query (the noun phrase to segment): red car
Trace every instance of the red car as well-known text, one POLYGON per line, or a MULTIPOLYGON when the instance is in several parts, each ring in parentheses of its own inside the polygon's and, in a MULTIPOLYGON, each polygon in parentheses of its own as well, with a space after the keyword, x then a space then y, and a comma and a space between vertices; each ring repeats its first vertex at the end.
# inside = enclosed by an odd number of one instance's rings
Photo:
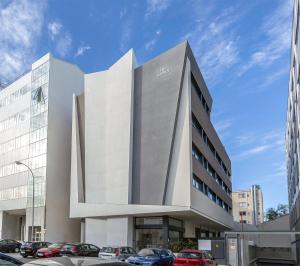
POLYGON ((194 265, 201 266, 216 266, 218 265, 216 261, 205 251, 197 250, 187 249, 179 252, 173 264, 175 266, 190 266, 194 265))
POLYGON ((48 248, 44 248, 38 249, 37 253, 37 257, 42 257, 46 258, 60 256, 60 254, 61 250, 65 243, 52 243, 48 248))

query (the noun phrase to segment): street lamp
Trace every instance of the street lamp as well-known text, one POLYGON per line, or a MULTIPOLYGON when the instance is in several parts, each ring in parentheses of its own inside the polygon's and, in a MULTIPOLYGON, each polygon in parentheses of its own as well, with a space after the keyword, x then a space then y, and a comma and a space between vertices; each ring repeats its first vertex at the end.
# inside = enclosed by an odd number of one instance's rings
POLYGON ((24 163, 23 163, 19 161, 14 162, 18 165, 22 165, 26 167, 31 172, 32 178, 32 184, 33 182, 32 186, 33 190, 32 199, 32 225, 31 240, 34 241, 34 202, 35 198, 34 187, 34 178, 35 180, 33 172, 29 166, 24 163))

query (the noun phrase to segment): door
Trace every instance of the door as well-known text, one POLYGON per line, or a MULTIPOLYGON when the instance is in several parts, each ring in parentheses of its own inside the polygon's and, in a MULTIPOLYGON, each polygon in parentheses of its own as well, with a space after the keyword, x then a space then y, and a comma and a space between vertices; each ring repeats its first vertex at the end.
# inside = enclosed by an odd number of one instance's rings
POLYGON ((7 250, 10 251, 14 251, 16 247, 17 249, 18 247, 17 242, 13 240, 7 240, 7 250))
POLYGON ((162 249, 160 255, 161 257, 160 261, 161 259, 161 265, 167 265, 171 264, 171 257, 167 251, 167 250, 162 249))
POLYGON ((89 252, 89 245, 85 244, 84 243, 81 247, 81 252, 82 256, 88 256, 89 252))
POLYGON ((225 240, 221 239, 220 240, 215 239, 211 241, 211 252, 212 256, 216 259, 224 259, 225 257, 225 240))
POLYGON ((0 243, 0 251, 4 252, 8 251, 7 248, 7 240, 1 240, 0 243))
POLYGON ((99 248, 95 246, 90 244, 89 247, 89 252, 88 256, 94 257, 98 257, 99 249, 99 248))

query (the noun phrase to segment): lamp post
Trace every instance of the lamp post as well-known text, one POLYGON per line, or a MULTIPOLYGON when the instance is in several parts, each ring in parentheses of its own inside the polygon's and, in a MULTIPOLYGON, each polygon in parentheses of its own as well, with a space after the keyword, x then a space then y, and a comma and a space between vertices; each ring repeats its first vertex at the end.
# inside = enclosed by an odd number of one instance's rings
POLYGON ((26 167, 31 173, 32 177, 32 190, 33 188, 32 197, 32 225, 31 240, 34 241, 34 204, 35 200, 34 185, 34 178, 35 180, 33 172, 29 166, 24 163, 23 163, 19 161, 14 162, 18 165, 22 165, 26 167))

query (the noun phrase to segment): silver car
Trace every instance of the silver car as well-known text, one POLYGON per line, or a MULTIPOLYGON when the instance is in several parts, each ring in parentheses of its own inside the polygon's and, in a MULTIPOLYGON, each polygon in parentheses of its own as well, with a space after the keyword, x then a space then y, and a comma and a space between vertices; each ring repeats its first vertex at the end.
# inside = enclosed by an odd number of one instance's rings
POLYGON ((116 261, 109 261, 98 258, 72 257, 73 258, 67 257, 55 257, 57 258, 41 259, 31 261, 25 264, 22 265, 25 266, 99 266, 133 266, 129 264, 124 262, 116 261))

